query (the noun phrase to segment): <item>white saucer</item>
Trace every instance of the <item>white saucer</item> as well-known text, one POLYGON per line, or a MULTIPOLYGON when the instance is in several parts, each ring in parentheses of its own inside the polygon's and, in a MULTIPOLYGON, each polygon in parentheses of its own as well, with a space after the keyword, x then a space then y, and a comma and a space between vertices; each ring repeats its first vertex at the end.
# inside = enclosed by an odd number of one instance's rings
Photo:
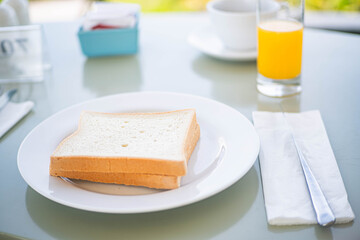
POLYGON ((245 51, 239 51, 233 50, 226 48, 220 40, 216 35, 210 26, 206 26, 198 29, 190 33, 188 37, 188 43, 199 50, 208 55, 213 57, 225 60, 242 61, 249 61, 257 59, 257 53, 256 49, 245 51))

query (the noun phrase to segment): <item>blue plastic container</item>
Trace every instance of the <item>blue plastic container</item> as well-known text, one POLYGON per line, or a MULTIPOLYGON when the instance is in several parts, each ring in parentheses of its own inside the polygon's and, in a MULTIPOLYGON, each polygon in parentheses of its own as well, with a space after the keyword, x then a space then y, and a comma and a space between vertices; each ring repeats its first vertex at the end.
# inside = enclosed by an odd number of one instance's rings
POLYGON ((83 54, 89 57, 109 56, 118 55, 128 55, 137 53, 138 49, 138 23, 133 28, 115 29, 110 29, 87 31, 83 31, 82 27, 79 29, 78 34, 83 54))

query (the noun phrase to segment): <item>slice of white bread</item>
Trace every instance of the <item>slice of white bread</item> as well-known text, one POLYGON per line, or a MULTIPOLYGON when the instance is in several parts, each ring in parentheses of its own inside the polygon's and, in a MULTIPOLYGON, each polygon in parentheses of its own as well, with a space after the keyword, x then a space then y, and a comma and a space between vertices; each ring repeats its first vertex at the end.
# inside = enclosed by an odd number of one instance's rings
POLYGON ((53 176, 59 176, 74 179, 86 180, 94 182, 111 183, 128 185, 150 187, 148 188, 167 189, 174 189, 180 187, 181 176, 172 176, 149 174, 127 173, 111 173, 89 172, 63 171, 55 171, 53 176))
POLYGON ((111 173, 122 173, 151 174, 173 176, 182 176, 186 174, 187 170, 187 162, 191 155, 196 145, 200 135, 200 129, 196 119, 196 114, 194 109, 188 109, 176 111, 157 113, 107 113, 83 112, 81 115, 78 129, 71 135, 62 141, 51 156, 50 167, 50 174, 54 176, 59 176, 63 171, 84 172, 111 173))

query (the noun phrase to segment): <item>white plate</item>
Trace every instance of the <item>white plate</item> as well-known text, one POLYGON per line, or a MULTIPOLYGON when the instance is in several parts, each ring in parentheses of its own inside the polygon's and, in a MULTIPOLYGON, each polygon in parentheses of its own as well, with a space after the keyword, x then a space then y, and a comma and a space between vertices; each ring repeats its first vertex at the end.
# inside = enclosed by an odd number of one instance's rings
POLYGON ((173 93, 155 92, 141 92, 137 93, 120 94, 104 97, 78 104, 58 112, 41 123, 29 133, 20 146, 18 154, 18 167, 22 176, 29 186, 45 197, 61 204, 80 209, 98 212, 117 213, 135 213, 157 211, 178 207, 199 201, 215 194, 225 189, 240 179, 249 170, 256 160, 259 150, 259 139, 251 123, 239 112, 219 102, 197 96, 173 93), (103 112, 146 112, 175 110, 195 107, 201 131, 200 139, 189 161, 188 173, 182 180, 181 187, 174 190, 162 191, 136 187, 127 187, 122 185, 94 183, 83 181, 67 181, 61 178, 49 176, 49 164, 50 156, 61 140, 76 129, 81 110, 87 110, 103 112))
POLYGON ((256 49, 247 51, 237 51, 226 48, 220 40, 216 35, 210 26, 206 26, 198 29, 193 32, 189 34, 188 39, 189 44, 198 49, 204 53, 213 57, 225 60, 242 61, 251 61, 257 59, 257 53, 256 49))

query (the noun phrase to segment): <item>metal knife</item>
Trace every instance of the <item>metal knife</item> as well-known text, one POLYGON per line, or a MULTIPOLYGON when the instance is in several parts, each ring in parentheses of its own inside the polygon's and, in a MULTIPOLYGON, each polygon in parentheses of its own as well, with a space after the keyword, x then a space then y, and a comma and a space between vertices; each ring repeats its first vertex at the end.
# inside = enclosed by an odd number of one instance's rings
POLYGON ((336 219, 319 184, 314 176, 314 175, 295 138, 294 133, 281 106, 282 114, 285 120, 286 124, 289 129, 299 158, 305 178, 307 186, 311 199, 314 210, 316 215, 317 221, 321 226, 326 227, 333 225, 335 223, 336 219))
POLYGON ((17 91, 17 89, 12 89, 8 91, 3 94, 0 98, 0 111, 6 106, 13 96, 17 91))

